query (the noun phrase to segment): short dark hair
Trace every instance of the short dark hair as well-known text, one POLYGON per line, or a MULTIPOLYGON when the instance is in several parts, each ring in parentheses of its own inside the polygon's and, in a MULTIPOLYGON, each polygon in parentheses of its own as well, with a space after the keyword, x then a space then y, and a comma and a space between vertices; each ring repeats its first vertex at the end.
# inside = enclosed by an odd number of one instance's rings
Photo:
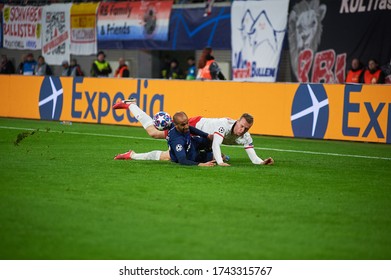
POLYGON ((253 124, 254 120, 254 118, 251 114, 247 113, 243 113, 241 117, 240 118, 240 119, 244 118, 249 124, 253 124))

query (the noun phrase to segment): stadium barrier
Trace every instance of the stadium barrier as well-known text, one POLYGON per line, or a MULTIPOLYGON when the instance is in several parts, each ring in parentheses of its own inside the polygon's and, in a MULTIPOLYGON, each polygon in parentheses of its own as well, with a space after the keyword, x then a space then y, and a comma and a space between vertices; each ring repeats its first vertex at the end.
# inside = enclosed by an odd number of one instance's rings
POLYGON ((255 122, 251 130, 252 134, 308 138, 391 143, 391 85, 327 84, 260 83, 223 81, 200 81, 137 79, 131 79, 68 77, 46 77, 4 75, 0 77, 1 90, 0 95, 0 116, 5 117, 51 120, 62 120, 79 122, 141 126, 127 110, 112 110, 112 105, 122 99, 133 97, 137 98, 139 106, 151 116, 158 111, 165 111, 171 114, 177 111, 185 111, 189 116, 224 117, 239 118, 242 113, 247 112, 254 116, 255 122))

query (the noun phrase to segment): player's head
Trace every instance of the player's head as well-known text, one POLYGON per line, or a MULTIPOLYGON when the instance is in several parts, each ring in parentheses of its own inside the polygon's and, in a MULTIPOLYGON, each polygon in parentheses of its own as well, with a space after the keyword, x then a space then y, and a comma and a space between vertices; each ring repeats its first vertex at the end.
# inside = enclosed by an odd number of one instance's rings
POLYGON ((182 112, 178 112, 173 115, 173 120, 176 130, 182 133, 187 133, 189 130, 188 118, 186 114, 185 113, 181 111, 182 112))
POLYGON ((245 134, 251 127, 253 124, 254 120, 253 116, 247 113, 244 113, 236 122, 233 128, 233 134, 237 136, 241 136, 245 134))

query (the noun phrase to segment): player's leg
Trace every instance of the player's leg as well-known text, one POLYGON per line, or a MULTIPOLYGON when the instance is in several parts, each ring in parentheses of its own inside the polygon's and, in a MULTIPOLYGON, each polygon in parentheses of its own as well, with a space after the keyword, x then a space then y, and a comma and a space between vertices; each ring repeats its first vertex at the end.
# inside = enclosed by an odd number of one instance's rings
POLYGON ((164 131, 158 131, 153 124, 153 119, 136 105, 136 99, 132 98, 134 99, 124 100, 120 101, 122 102, 116 103, 113 107, 113 109, 129 109, 130 111, 134 116, 142 125, 147 132, 152 138, 159 139, 165 139, 165 135, 164 131))
POLYGON ((115 160, 149 160, 162 161, 166 161, 170 160, 170 158, 169 151, 159 151, 157 150, 149 152, 143 153, 137 153, 131 150, 125 153, 121 154, 120 154, 114 157, 115 160))
POLYGON ((151 125, 145 128, 145 129, 149 135, 153 138, 158 139, 165 139, 166 135, 165 136, 165 131, 161 131, 157 129, 156 128, 154 125, 151 125))
POLYGON ((171 159, 169 151, 168 150, 166 151, 162 151, 160 155, 160 159, 158 160, 163 161, 170 161, 171 159))

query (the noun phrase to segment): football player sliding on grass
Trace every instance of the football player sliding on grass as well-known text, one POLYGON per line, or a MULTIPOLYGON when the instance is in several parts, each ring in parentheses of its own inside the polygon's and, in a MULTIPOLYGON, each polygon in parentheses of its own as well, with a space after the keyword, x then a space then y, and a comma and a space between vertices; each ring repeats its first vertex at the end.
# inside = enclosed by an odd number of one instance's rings
POLYGON ((141 153, 137 154, 131 150, 123 154, 118 155, 114 158, 126 160, 130 159, 139 160, 168 160, 185 165, 211 166, 215 166, 215 160, 213 160, 213 154, 211 150, 211 144, 213 137, 204 132, 189 126, 188 117, 184 112, 177 112, 173 117, 173 127, 171 127, 166 138, 169 146, 169 151, 153 151, 145 153, 141 153))
MULTIPOLYGON (((215 164, 212 153, 210 149, 210 141, 207 134, 201 131, 195 130, 193 128, 193 132, 197 132, 198 136, 191 135, 187 115, 183 112, 178 112, 173 117, 174 126, 168 133, 167 141, 169 146, 169 156, 171 161, 185 165, 214 166, 215 164)), ((130 152, 130 158, 132 155, 130 152)))
MULTIPOLYGON (((233 120, 229 118, 204 118, 200 116, 191 118, 189 120, 189 125, 213 136, 212 146, 213 156, 217 164, 221 166, 229 166, 229 164, 224 162, 222 153, 220 148, 221 144, 230 145, 243 145, 252 163, 260 165, 270 165, 274 163, 274 160, 270 157, 264 160, 258 157, 254 149, 253 142, 250 134, 248 131, 253 124, 254 118, 249 114, 245 113, 237 120, 233 120)), ((153 124, 153 119, 138 107, 134 98, 129 100, 123 100, 113 106, 113 109, 128 109, 143 126, 150 136, 157 139, 164 139, 167 135, 167 131, 159 131, 153 124)), ((169 160, 171 159, 166 157, 168 152, 161 152, 152 156, 150 155, 146 157, 151 160, 169 160)), ((133 159, 137 160, 140 154, 137 154, 130 150, 128 153, 122 154, 115 157, 115 159, 124 159, 122 155, 128 154, 129 159, 133 159)), ((145 154, 141 154, 141 158, 145 156, 145 154)))

